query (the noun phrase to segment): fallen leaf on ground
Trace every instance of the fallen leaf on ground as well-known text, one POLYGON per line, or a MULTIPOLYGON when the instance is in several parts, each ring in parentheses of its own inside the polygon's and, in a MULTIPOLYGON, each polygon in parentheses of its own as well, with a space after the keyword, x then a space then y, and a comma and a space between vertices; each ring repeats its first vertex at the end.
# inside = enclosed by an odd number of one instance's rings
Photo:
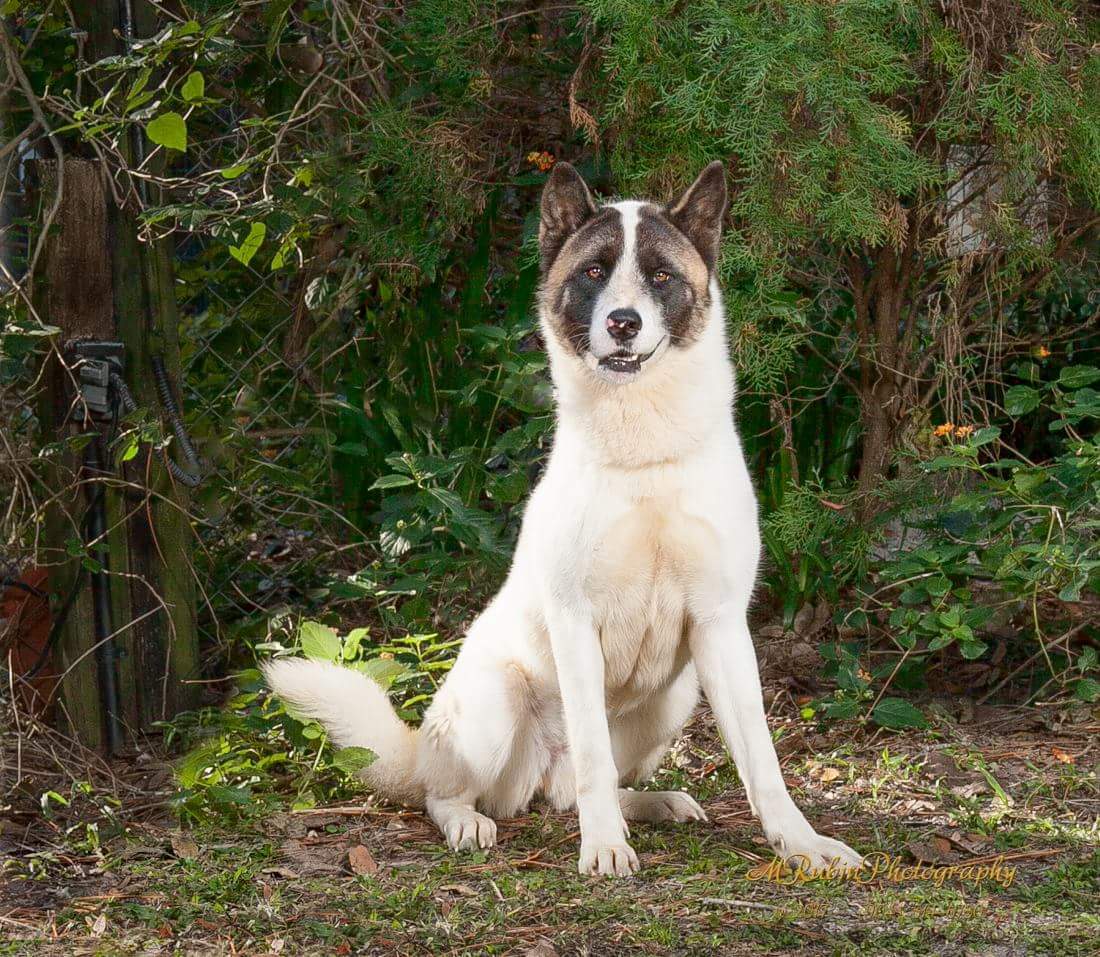
POLYGON ((1062 763, 1070 765, 1075 765, 1076 756, 1056 746, 1052 746, 1052 754, 1055 759, 1062 763))
MULTIPOLYGON (((944 853, 942 848, 934 841, 925 842, 913 841, 906 844, 906 849, 916 860, 930 864, 941 863, 947 860, 950 855, 944 853)), ((950 844, 947 849, 950 850, 950 844)))
POLYGON ((347 861, 349 869, 356 875, 363 875, 376 874, 379 870, 379 866, 367 848, 362 845, 355 845, 348 850, 347 861))
POLYGON ((902 801, 898 804, 896 809, 899 814, 908 815, 923 811, 937 810, 937 805, 931 801, 920 798, 913 798, 902 801))
POLYGON ((988 791, 988 788, 984 782, 978 781, 974 781, 966 785, 951 787, 950 789, 952 793, 961 798, 971 798, 988 791))
POLYGON ((954 853, 954 847, 952 841, 948 838, 941 835, 935 835, 932 839, 932 843, 942 856, 946 857, 954 853))
POLYGON ((301 874, 306 876, 338 873, 343 869, 340 863, 341 853, 340 848, 327 845, 309 845, 297 840, 290 840, 283 843, 281 850, 283 854, 301 874))
POLYGON ((545 939, 540 939, 535 945, 526 951, 525 957, 558 957, 558 953, 551 943, 545 939))
POLYGON ((199 853, 199 848, 196 842, 190 834, 180 831, 170 834, 170 841, 173 851, 177 858, 186 860, 196 858, 199 853))

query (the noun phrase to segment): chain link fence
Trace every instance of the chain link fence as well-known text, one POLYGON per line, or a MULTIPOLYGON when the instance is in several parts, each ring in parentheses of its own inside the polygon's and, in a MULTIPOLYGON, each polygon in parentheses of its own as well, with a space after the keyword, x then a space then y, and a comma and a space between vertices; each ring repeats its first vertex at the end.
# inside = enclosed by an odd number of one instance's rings
POLYGON ((220 645, 241 628, 263 627, 268 615, 278 608, 300 606, 314 597, 334 563, 353 569, 363 557, 362 535, 326 499, 334 480, 331 470, 333 408, 345 399, 331 387, 328 363, 341 348, 339 324, 295 347, 302 317, 288 281, 247 265, 228 271, 224 268, 225 249, 188 240, 182 244, 177 273, 181 319, 181 390, 189 428, 209 463, 208 475, 191 502, 196 539, 195 565, 203 599, 200 626, 208 643, 220 645))

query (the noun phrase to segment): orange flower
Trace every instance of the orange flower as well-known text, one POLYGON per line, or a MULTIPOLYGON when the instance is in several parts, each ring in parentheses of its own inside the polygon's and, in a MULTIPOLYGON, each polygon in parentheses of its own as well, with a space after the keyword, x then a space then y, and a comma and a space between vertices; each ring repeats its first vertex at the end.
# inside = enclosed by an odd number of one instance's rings
POLYGON ((546 172, 552 168, 556 161, 555 157, 545 151, 531 151, 526 158, 528 163, 532 164, 541 172, 546 172))
POLYGON ((972 425, 960 425, 955 428, 955 436, 959 438, 965 438, 970 436, 975 431, 975 427, 972 425))
POLYGON ((953 423, 945 423, 934 428, 933 435, 940 438, 951 435, 954 431, 955 427, 953 423))
POLYGON ((1034 348, 1034 354, 1036 358, 1048 358, 1051 354, 1049 348, 1044 345, 1040 345, 1034 348))

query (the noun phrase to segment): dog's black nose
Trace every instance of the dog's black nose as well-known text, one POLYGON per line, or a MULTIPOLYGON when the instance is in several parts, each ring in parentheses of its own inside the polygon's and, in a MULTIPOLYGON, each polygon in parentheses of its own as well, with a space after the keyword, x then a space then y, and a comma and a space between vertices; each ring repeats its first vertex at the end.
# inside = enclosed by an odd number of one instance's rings
POLYGON ((623 343, 633 339, 638 333, 642 324, 641 315, 634 309, 630 308, 614 309, 608 316, 606 322, 607 329, 612 338, 618 342, 623 343))

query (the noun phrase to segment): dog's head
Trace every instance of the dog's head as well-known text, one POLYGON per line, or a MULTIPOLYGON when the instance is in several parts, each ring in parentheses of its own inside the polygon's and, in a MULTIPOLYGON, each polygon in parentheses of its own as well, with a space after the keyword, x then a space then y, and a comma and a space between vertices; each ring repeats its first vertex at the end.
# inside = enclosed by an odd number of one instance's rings
POLYGON ((711 312, 711 286, 727 197, 723 165, 714 161, 679 198, 667 206, 628 200, 599 208, 577 171, 567 163, 556 164, 542 196, 539 238, 542 276, 541 310, 551 349, 577 358, 600 380, 616 384, 628 384, 659 363, 670 350, 689 349, 702 333, 711 312))

